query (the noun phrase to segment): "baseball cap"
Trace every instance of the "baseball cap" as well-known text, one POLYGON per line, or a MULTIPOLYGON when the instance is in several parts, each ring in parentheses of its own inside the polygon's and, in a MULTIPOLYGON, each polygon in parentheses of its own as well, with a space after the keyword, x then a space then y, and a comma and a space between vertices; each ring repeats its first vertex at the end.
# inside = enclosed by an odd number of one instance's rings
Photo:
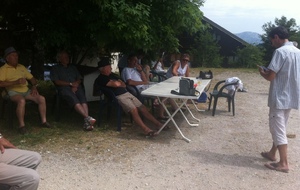
POLYGON ((4 52, 4 58, 6 58, 10 53, 17 52, 14 47, 11 47, 7 48, 4 52))
POLYGON ((101 59, 98 63, 98 68, 108 66, 106 65, 111 65, 110 60, 110 58, 108 57, 101 57, 101 59))

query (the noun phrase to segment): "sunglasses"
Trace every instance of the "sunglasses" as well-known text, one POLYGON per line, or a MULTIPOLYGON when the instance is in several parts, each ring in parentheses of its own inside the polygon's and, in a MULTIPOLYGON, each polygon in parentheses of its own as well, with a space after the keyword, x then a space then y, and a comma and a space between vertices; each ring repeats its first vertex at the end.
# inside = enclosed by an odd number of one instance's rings
POLYGON ((186 59, 182 59, 183 62, 188 62, 190 61, 186 59))

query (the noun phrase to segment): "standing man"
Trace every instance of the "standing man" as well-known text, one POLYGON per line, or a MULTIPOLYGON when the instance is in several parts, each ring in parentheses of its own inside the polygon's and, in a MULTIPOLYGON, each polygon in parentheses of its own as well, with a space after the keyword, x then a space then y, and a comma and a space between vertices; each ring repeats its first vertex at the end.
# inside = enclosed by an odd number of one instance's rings
POLYGON ((287 143, 286 129, 289 116, 291 109, 299 109, 300 105, 300 50, 293 45, 293 43, 288 40, 289 35, 287 30, 282 26, 272 29, 268 35, 271 41, 273 47, 278 48, 274 51, 273 56, 268 68, 259 67, 259 71, 262 77, 271 82, 270 84, 268 101, 269 111, 269 127, 273 142, 272 148, 267 152, 262 152, 261 155, 265 158, 274 162, 265 164, 267 168, 278 171, 287 173, 289 170, 287 155, 287 143), (276 163, 276 155, 277 149, 279 152, 280 160, 276 163))
POLYGON ((0 68, 0 87, 5 87, 11 100, 17 104, 16 114, 19 122, 19 133, 23 134, 27 133, 24 120, 26 100, 30 100, 38 104, 39 111, 42 123, 41 125, 42 127, 51 128, 51 125, 47 122, 46 117, 46 103, 45 98, 38 93, 37 86, 38 86, 37 81, 29 71, 22 65, 18 63, 18 52, 12 47, 10 47, 5 50, 4 54, 4 58, 7 63, 0 68), (28 88, 28 84, 27 80, 29 80, 32 86, 31 89, 28 88))
POLYGON ((68 52, 64 51, 60 51, 57 56, 59 65, 54 66, 50 72, 50 77, 51 79, 57 87, 60 92, 62 96, 68 103, 72 107, 81 115, 83 116, 84 120, 83 129, 87 131, 93 130, 93 124, 97 121, 89 115, 87 102, 84 89, 82 85, 82 78, 79 72, 75 66, 70 64, 68 52))
POLYGON ((41 156, 39 153, 31 151, 17 149, 14 145, 7 140, 0 134, 0 152, 1 150, 0 157, 0 184, 4 184, 10 186, 10 189, 29 190, 34 190, 38 189, 39 182, 40 178, 38 174, 35 169, 37 168, 41 161, 41 156))

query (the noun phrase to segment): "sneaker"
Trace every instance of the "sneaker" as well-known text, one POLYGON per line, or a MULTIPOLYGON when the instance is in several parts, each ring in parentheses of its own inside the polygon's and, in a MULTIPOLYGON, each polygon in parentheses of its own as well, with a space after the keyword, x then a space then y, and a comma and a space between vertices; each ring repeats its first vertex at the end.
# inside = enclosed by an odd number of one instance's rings
POLYGON ((88 117, 84 119, 85 123, 87 123, 92 126, 93 126, 96 121, 96 119, 92 118, 94 117, 89 116, 88 117))
POLYGON ((47 122, 44 123, 43 124, 42 122, 41 127, 46 128, 52 128, 52 126, 47 122))
POLYGON ((87 131, 91 131, 95 128, 93 126, 88 123, 84 123, 83 128, 83 130, 87 131))

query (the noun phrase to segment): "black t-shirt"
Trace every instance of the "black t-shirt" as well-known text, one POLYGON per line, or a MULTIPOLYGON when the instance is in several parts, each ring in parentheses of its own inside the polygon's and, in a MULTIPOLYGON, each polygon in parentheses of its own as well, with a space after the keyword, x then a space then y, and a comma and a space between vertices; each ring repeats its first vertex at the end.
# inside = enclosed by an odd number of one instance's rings
POLYGON ((96 88, 98 86, 100 86, 105 87, 112 90, 116 96, 123 94, 127 92, 126 88, 122 87, 112 87, 106 86, 109 81, 112 80, 118 80, 121 78, 116 75, 112 73, 108 76, 100 74, 95 81, 96 88))

